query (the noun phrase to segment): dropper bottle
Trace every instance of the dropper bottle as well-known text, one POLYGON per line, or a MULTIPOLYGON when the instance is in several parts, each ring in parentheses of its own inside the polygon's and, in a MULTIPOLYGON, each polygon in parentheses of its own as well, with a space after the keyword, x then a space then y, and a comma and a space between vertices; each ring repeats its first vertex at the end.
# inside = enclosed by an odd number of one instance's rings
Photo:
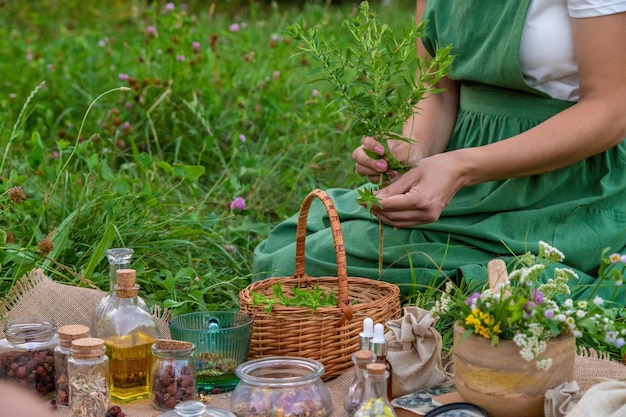
POLYGON ((388 344, 384 336, 384 326, 380 323, 374 324, 374 335, 370 341, 370 348, 376 356, 375 362, 384 364, 389 375, 386 381, 387 387, 387 398, 390 402, 392 399, 392 367, 386 357, 387 356, 388 344))
POLYGON ((365 318, 363 321, 363 331, 359 335, 359 350, 370 350, 370 341, 374 334, 374 326, 372 318, 365 318))

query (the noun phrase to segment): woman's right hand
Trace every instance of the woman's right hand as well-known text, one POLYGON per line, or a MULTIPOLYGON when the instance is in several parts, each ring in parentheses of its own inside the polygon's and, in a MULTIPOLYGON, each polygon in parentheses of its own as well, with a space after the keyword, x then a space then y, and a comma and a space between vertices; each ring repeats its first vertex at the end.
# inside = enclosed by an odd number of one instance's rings
MULTIPOLYGON (((352 158, 355 162, 355 173, 362 175, 367 176, 371 182, 378 183, 380 179, 380 175, 384 173, 388 179, 387 183, 393 182, 403 174, 395 170, 390 169, 387 161, 384 157, 385 151, 383 145, 374 138, 369 136, 362 137, 362 145, 355 149, 352 154, 352 158)), ((388 140, 389 151, 401 164, 411 166, 416 165, 418 161, 424 157, 416 145, 401 140, 388 140)))

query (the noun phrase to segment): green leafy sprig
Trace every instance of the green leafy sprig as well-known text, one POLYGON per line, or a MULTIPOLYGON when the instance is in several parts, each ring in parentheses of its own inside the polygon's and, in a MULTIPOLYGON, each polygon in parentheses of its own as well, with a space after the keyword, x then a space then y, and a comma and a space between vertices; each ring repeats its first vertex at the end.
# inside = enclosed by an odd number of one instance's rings
POLYGON ((314 313, 320 307, 329 307, 337 305, 337 298, 334 293, 325 291, 317 284, 312 288, 308 287, 304 288, 295 287, 291 288, 293 296, 288 296, 284 294, 282 286, 279 282, 272 285, 272 297, 268 297, 257 292, 251 292, 253 306, 264 305, 264 311, 269 314, 271 312, 274 305, 309 307, 314 313))
MULTIPOLYGON (((416 40, 423 36, 427 20, 404 30, 403 36, 398 39, 387 24, 379 24, 367 1, 363 1, 356 17, 344 20, 343 26, 350 34, 348 43, 338 43, 332 34, 322 33, 318 27, 304 29, 302 24, 294 24, 289 27, 290 34, 301 43, 299 48, 313 57, 321 65, 310 73, 315 74, 323 72, 322 76, 311 81, 328 81, 338 96, 332 101, 340 104, 339 112, 348 112, 354 116, 352 130, 359 136, 373 136, 386 148, 383 157, 387 161, 390 170, 404 172, 411 166, 401 163, 389 150, 387 140, 401 140, 409 143, 414 141, 397 133, 398 128, 412 115, 419 111, 418 103, 427 95, 444 91, 436 86, 441 78, 447 75, 452 64, 451 46, 438 48, 433 59, 422 59, 416 52, 416 40)), ((361 190, 359 200, 370 208, 379 202, 372 189, 361 190)), ((380 158, 379 155, 368 152, 372 158, 380 158)), ((383 177, 377 187, 383 186, 383 177)))

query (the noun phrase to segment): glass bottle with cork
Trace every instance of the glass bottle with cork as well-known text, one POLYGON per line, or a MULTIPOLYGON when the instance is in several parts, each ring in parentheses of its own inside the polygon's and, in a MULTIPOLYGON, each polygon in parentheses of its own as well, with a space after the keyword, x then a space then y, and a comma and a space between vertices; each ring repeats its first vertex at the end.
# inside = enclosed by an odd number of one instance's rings
POLYGON ((92 319, 91 332, 94 337, 99 337, 98 330, 100 326, 100 323, 105 314, 114 306, 115 300, 115 287, 117 284, 117 270, 122 269, 127 269, 131 267, 131 261, 134 250, 131 248, 113 248, 106 251, 106 255, 109 263, 109 289, 107 295, 100 300, 96 306, 92 319))
POLYGON ((59 327, 57 332, 59 343, 54 349, 55 371, 56 405, 62 407, 67 407, 69 404, 69 389, 68 362, 71 352, 71 344, 73 340, 89 337, 90 332, 90 328, 80 324, 73 324, 59 327))
POLYGON ((385 364, 376 362, 367 365, 364 373, 365 379, 365 394, 363 402, 357 410, 353 417, 398 417, 387 397, 387 381, 390 375, 386 368, 385 364))
POLYGON ((388 374, 388 378, 386 380, 386 386, 387 398, 390 402, 392 398, 392 366, 387 359, 388 342, 386 340, 384 336, 384 326, 380 323, 374 324, 374 335, 370 341, 370 348, 376 356, 376 362, 384 365, 388 374))
POLYGON ((352 356, 354 375, 353 380, 346 395, 344 403, 344 408, 350 417, 354 416, 355 412, 363 402, 365 394, 365 379, 364 374, 367 364, 372 363, 376 360, 376 356, 371 350, 361 349, 354 353, 352 356))
POLYGON ((69 393, 69 405, 70 417, 83 417, 104 416, 109 408, 110 403, 108 358, 105 353, 105 345, 102 339, 89 337, 72 340, 71 345, 71 353, 68 359, 69 393))
POLYGON ((155 321, 144 303, 140 303, 138 293, 139 287, 136 283, 136 271, 132 269, 121 269, 117 271, 117 280, 115 300, 114 306, 110 310, 103 318, 98 329, 98 333, 105 343, 106 353, 109 358, 111 398, 121 403, 127 403, 131 401, 150 397, 150 379, 149 375, 153 362, 152 345, 159 337, 159 331, 155 321))

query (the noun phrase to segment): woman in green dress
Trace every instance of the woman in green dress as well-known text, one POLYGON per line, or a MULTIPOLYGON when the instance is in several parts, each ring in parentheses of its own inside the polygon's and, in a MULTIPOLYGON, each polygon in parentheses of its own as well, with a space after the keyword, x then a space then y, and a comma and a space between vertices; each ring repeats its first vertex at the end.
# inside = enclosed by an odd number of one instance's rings
MULTIPOLYGON (((418 46, 419 55, 433 54, 435 45, 452 45, 456 57, 450 75, 439 83, 446 91, 421 101, 420 112, 405 123, 404 134, 415 142, 391 144, 394 154, 414 167, 402 175, 388 170, 385 160, 368 158, 364 148, 382 155, 384 149, 372 138, 366 137, 352 155, 358 172, 376 182, 381 172, 386 172, 392 180, 380 193, 382 207, 373 209, 374 218, 358 203, 356 190, 329 189, 342 223, 349 275, 380 279, 398 284, 405 295, 419 290, 444 275, 452 278, 486 279, 486 263, 495 257, 507 258, 530 250, 536 254, 538 241, 544 241, 565 253, 565 265, 579 273, 581 290, 594 281, 603 248, 619 253, 626 250, 626 49, 626 1, 588 0, 521 0, 498 2, 487 0, 417 0, 417 20, 428 19, 427 33, 418 46), (378 271, 378 218, 384 222, 383 269, 378 271)), ((292 275, 294 271, 296 215, 277 226, 255 250, 254 270, 258 278, 292 275)), ((308 219, 306 246, 306 271, 313 276, 336 276, 332 236, 321 204, 313 204, 308 219)), ((626 292, 618 300, 626 304, 626 292)))

